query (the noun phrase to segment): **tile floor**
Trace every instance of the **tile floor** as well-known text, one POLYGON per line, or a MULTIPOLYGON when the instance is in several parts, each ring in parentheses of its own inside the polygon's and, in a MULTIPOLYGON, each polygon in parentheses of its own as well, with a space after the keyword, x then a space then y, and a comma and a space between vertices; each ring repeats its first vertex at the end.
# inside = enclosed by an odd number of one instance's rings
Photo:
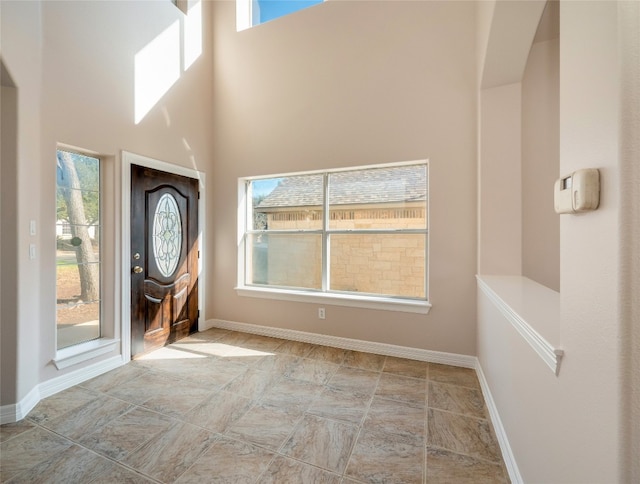
POLYGON ((0 427, 0 482, 120 483, 159 482, 168 483, 456 483, 504 483, 508 478, 474 370, 351 351, 217 329, 213 329, 189 337, 103 375, 42 400, 24 421, 0 427))

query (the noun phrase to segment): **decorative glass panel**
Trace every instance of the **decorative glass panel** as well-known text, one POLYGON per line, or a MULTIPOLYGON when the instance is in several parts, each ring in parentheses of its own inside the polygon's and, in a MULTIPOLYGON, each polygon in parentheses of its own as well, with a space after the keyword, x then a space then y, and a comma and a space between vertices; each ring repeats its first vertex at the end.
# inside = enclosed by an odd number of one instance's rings
POLYGON ((163 276, 168 277, 174 272, 180 259, 180 255, 182 239, 182 232, 181 219, 176 200, 171 194, 165 193, 161 197, 156 207, 153 223, 153 231, 152 235, 154 255, 157 266, 163 276))

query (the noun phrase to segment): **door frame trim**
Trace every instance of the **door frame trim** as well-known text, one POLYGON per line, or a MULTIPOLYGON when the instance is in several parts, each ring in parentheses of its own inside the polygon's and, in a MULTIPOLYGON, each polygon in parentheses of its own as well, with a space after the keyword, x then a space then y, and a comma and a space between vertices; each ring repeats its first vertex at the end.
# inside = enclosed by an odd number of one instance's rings
POLYGON ((120 297, 121 317, 121 328, 122 355, 124 364, 131 360, 131 246, 131 165, 137 165, 198 180, 198 187, 200 194, 198 202, 198 229, 200 256, 198 263, 198 309, 201 315, 198 321, 198 330, 203 329, 205 310, 205 263, 206 251, 204 251, 206 234, 205 228, 206 224, 205 210, 206 204, 206 176, 204 172, 154 159, 122 150, 121 155, 122 164, 121 183, 122 190, 121 231, 121 293, 120 297))

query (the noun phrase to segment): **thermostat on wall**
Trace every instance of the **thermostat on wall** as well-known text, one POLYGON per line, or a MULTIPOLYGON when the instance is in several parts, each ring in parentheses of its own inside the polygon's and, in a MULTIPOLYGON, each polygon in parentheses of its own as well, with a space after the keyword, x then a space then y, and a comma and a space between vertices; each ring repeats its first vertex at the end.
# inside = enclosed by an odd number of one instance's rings
POLYGON ((555 210, 558 214, 582 212, 596 209, 599 205, 600 186, 599 173, 598 169, 582 169, 576 171, 569 175, 556 180, 554 188, 554 204, 555 210))

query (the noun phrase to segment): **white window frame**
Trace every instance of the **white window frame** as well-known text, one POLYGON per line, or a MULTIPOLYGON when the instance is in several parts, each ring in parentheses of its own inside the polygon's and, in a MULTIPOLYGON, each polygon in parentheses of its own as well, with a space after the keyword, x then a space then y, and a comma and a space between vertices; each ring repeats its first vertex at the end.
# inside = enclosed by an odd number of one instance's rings
MULTIPOLYGON (((327 242, 327 234, 356 233, 389 233, 389 231, 348 231, 328 230, 328 222, 329 212, 326 181, 329 174, 341 172, 414 165, 426 165, 428 170, 429 163, 427 159, 413 161, 352 167, 337 169, 300 172, 251 177, 242 177, 238 179, 237 244, 238 248, 237 261, 237 282, 236 291, 239 296, 342 306, 381 310, 428 314, 430 310, 428 275, 429 271, 429 244, 430 233, 428 225, 424 230, 402 230, 406 233, 424 233, 426 238, 425 251, 425 298, 416 298, 369 295, 343 292, 327 292, 329 269, 327 242), (247 183, 255 180, 315 174, 321 174, 325 177, 324 187, 323 228, 319 230, 312 230, 304 233, 321 233, 323 237, 322 252, 323 267, 322 272, 322 291, 245 284, 246 268, 246 236, 253 231, 248 228, 248 222, 252 220, 251 205, 247 195, 247 183)), ((429 205, 428 201, 429 187, 429 176, 427 176, 427 221, 429 221, 429 205)))

